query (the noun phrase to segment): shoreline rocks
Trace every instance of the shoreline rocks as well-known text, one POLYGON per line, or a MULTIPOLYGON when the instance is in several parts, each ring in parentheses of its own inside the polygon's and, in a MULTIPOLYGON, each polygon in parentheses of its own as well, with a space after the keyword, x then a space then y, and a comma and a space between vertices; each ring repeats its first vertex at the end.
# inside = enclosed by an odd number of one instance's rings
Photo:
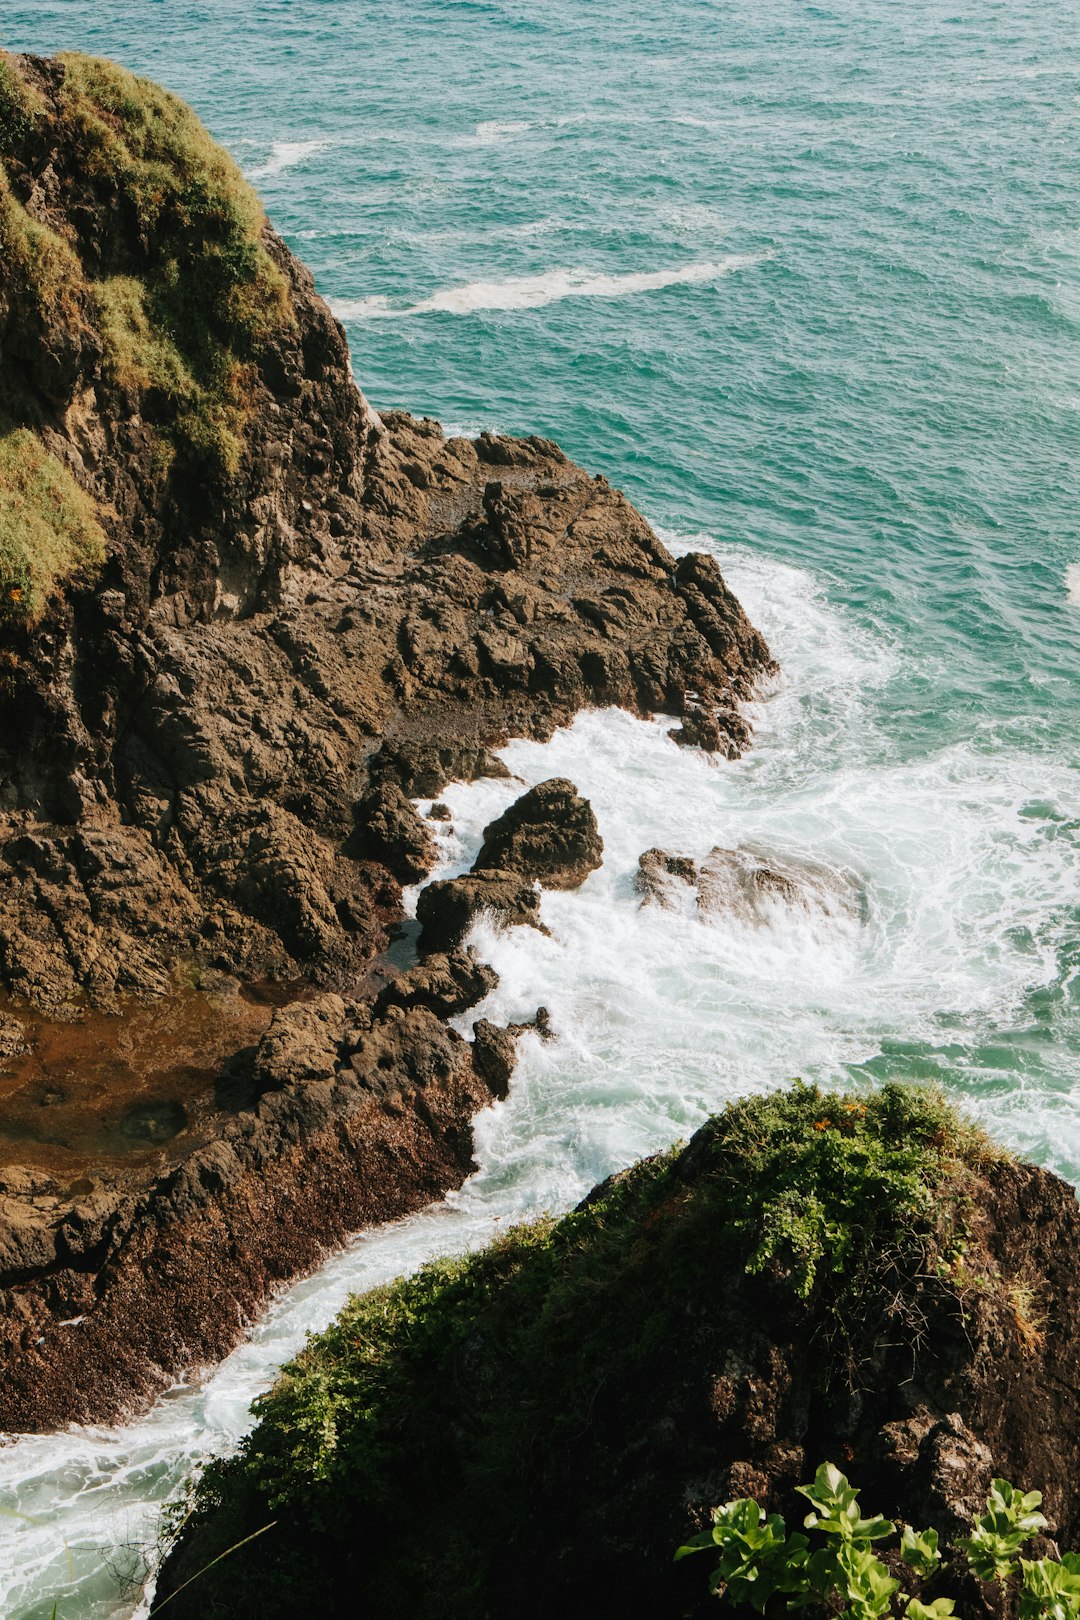
MULTIPOLYGON (((178 1619, 286 1620, 316 1612, 330 1620, 368 1610, 385 1620, 437 1613, 464 1620, 524 1620, 616 1614, 649 1620, 704 1620, 716 1610, 706 1559, 673 1564, 673 1550, 709 1524, 710 1509, 745 1495, 799 1527, 806 1505, 795 1491, 826 1460, 837 1462, 877 1512, 940 1531, 944 1542, 968 1533, 995 1474, 1042 1494, 1050 1535, 1063 1552, 1080 1547, 1080 1210, 1073 1189, 1052 1174, 1001 1153, 929 1088, 892 1086, 840 1095, 801 1085, 734 1103, 679 1147, 609 1177, 571 1215, 507 1232, 487 1251, 430 1264, 418 1277, 352 1302, 260 1403, 259 1423, 240 1457, 212 1469, 158 1583, 158 1601, 174 1594, 178 1619), (183 1581, 272 1519, 276 1528, 183 1592, 183 1581)), ((941 1578, 967 1620, 1005 1620, 999 1594, 971 1578, 960 1559, 941 1578)))
MULTIPOLYGON (((447 438, 437 423, 368 407, 353 379, 345 336, 234 165, 178 102, 108 63, 2 54, 4 95, 17 107, 0 154, 0 235, 49 249, 0 257, 0 437, 11 452, 44 464, 99 539, 28 597, 12 578, 0 603, 0 995, 60 1020, 173 997, 189 978, 275 986, 296 1005, 278 1014, 255 1051, 239 1043, 193 1108, 181 1093, 130 1119, 149 1134, 137 1169, 92 1153, 72 1183, 9 1176, 0 1277, 0 1427, 31 1427, 118 1415, 175 1376, 229 1350, 275 1286, 312 1266, 349 1232, 439 1196, 469 1173, 470 1119, 492 1094, 443 1020, 484 978, 453 956, 393 992, 379 963, 405 920, 401 886, 424 878, 436 844, 410 800, 436 797, 448 781, 509 774, 493 752, 515 735, 543 741, 587 706, 618 705, 640 715, 726 712, 749 698, 773 661, 710 557, 674 558, 625 497, 541 438, 447 438), (210 277, 177 321, 161 265, 176 262, 210 277), (173 384, 211 345, 223 367, 188 399, 173 384), (104 142, 88 162, 86 127, 104 142)), ((540 903, 528 878, 466 877, 426 899, 425 951, 451 954, 478 905, 531 921, 540 903)), ((599 853, 584 822, 564 875, 586 870, 599 853)), ((484 1035, 478 1048, 500 1087, 509 1055, 484 1035)))

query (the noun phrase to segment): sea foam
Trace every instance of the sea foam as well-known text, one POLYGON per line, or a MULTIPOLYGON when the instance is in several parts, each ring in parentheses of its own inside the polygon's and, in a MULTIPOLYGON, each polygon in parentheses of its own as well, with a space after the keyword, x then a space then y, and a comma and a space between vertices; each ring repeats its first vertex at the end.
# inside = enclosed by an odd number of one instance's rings
POLYGON ((276 141, 272 143, 270 155, 261 165, 248 170, 249 178, 255 180, 270 178, 305 161, 309 157, 328 149, 330 144, 327 140, 313 139, 301 141, 276 141))
POLYGON ((1019 752, 986 754, 966 744, 899 758, 875 718, 911 656, 832 607, 810 573, 693 535, 665 535, 672 550, 715 549, 730 583, 769 639, 784 672, 751 706, 756 746, 739 762, 716 762, 672 742, 670 718, 645 721, 617 711, 587 712, 545 744, 517 740, 501 753, 515 779, 449 785, 443 794, 453 821, 436 823, 442 877, 470 866, 488 822, 532 782, 568 775, 593 802, 605 842, 604 863, 577 892, 543 894, 545 934, 477 925, 472 942, 500 975, 494 993, 458 1021, 465 1035, 479 1016, 515 1022, 548 1005, 556 1041, 525 1035, 510 1095, 476 1120, 477 1171, 461 1190, 419 1215, 367 1234, 277 1301, 249 1339, 204 1382, 173 1392, 133 1425, 32 1437, 0 1449, 0 1505, 8 1556, 0 1561, 0 1613, 35 1617, 43 1594, 61 1594, 88 1620, 120 1620, 133 1612, 109 1578, 99 1547, 153 1541, 158 1507, 204 1459, 233 1447, 250 1424, 248 1404, 310 1331, 327 1323, 351 1290, 371 1287, 439 1255, 483 1242, 508 1222, 566 1208, 609 1172, 686 1135, 725 1101, 793 1076, 852 1084, 896 1072, 938 1076, 1012 1146, 1054 1145, 1051 1162, 1070 1175, 1080 1170, 1080 1109, 1065 1072, 1044 1067, 1053 1049, 1024 1037, 1033 1017, 1031 998, 1060 990, 1080 859, 1068 812, 1080 795, 1080 770, 1019 752), (857 884, 864 906, 774 906, 765 916, 684 914, 642 904, 633 884, 639 853, 654 844, 701 859, 718 843, 857 884))
POLYGON ((465 315, 484 310, 515 310, 540 308, 567 298, 620 298, 676 286, 714 283, 728 275, 761 262, 762 254, 735 254, 717 261, 697 262, 666 270, 608 274, 571 269, 554 269, 535 275, 511 278, 501 281, 480 281, 444 289, 417 303, 403 308, 394 308, 388 298, 378 295, 352 300, 333 301, 332 310, 342 320, 396 319, 438 313, 465 315))

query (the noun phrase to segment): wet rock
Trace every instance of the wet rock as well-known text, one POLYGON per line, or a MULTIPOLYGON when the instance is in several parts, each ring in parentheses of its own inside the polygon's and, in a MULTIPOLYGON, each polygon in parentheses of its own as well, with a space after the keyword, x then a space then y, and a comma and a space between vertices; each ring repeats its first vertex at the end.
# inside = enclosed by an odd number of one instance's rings
POLYGON ((517 872, 552 889, 578 888, 591 871, 602 865, 603 843, 590 802, 580 795, 572 781, 555 777, 532 788, 485 828, 483 845, 477 858, 476 868, 496 868, 517 872))
POLYGON ((703 916, 730 916, 761 925, 775 917, 777 906, 849 920, 860 918, 864 908, 859 885, 851 873, 806 860, 768 854, 748 848, 732 849, 716 846, 700 864, 688 857, 653 848, 640 855, 634 886, 644 902, 703 916))
POLYGON ((392 1004, 403 1007, 425 1006, 439 1017, 450 1017, 478 1003, 498 985, 498 975, 492 967, 479 961, 470 952, 454 951, 448 954, 433 953, 392 981, 380 994, 374 1005, 379 1013, 392 1004))
POLYGON ((508 1093, 517 1058, 515 1030, 499 1026, 484 1018, 473 1025, 473 1063, 496 1099, 505 1098, 508 1093))
POLYGON ((655 846, 639 855, 638 870, 635 876, 635 888, 643 898, 643 903, 656 903, 667 909, 677 909, 679 900, 684 897, 687 891, 696 889, 698 874, 697 864, 689 857, 672 854, 655 846))
POLYGON ((856 879, 848 872, 803 859, 767 854, 749 848, 731 849, 716 847, 700 865, 697 882, 699 911, 706 914, 728 914, 753 922, 767 922, 778 905, 824 916, 854 920, 862 914, 862 897, 856 879))
POLYGON ((452 815, 448 806, 445 803, 439 802, 432 804, 428 812, 428 818, 431 820, 446 823, 452 821, 452 815))
POLYGON ((681 727, 670 730, 668 734, 680 746, 697 748, 710 754, 717 753, 728 759, 737 759, 749 744, 752 734, 747 723, 734 707, 711 712, 699 707, 690 707, 687 712, 681 727))
POLYGON ((128 1110, 122 1118, 119 1128, 121 1134, 135 1140, 156 1144, 168 1142, 177 1136, 186 1128, 188 1121, 187 1110, 179 1099, 157 1103, 147 1103, 138 1105, 128 1110))
POLYGON ((805 908, 805 897, 795 880, 747 851, 716 847, 701 865, 698 875, 698 903, 701 910, 711 913, 727 912, 750 919, 759 917, 763 903, 773 899, 805 908))
POLYGON ((381 862, 401 884, 412 884, 421 880, 435 863, 436 851, 434 839, 413 805, 395 780, 385 778, 375 783, 357 803, 354 810, 355 827, 350 843, 350 852, 358 858, 381 862))
POLYGON ((31 1048, 24 1025, 17 1018, 0 1011, 0 1063, 25 1055, 31 1048))
POLYGON ((469 873, 453 879, 436 881, 422 889, 417 906, 417 918, 421 925, 419 948, 424 952, 451 952, 459 945, 476 919, 486 914, 505 927, 525 924, 540 927, 540 897, 531 881, 514 872, 475 869, 469 873))

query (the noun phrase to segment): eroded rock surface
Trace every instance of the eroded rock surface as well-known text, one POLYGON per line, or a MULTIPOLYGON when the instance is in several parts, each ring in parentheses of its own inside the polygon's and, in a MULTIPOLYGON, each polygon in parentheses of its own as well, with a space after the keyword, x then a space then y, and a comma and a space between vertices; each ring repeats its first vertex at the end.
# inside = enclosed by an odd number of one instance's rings
POLYGON ((588 875, 602 864, 603 843, 591 805, 568 779, 552 778, 529 790, 484 830, 484 841, 475 864, 477 868, 495 868, 513 871, 540 882, 547 889, 577 889, 588 875))
MULTIPOLYGON (((673 557, 623 496, 543 439, 447 438, 437 423, 371 410, 353 381, 344 334, 232 165, 176 100, 105 63, 1 56, 0 80, 0 448, 39 461, 94 514, 104 560, 57 574, 32 613, 21 579, 0 573, 0 992, 61 1019, 160 996, 215 975, 247 987, 269 981, 302 998, 229 1060, 197 1109, 181 1089, 131 1118, 147 1151, 137 1171, 89 1165, 86 1190, 11 1172, 0 1271, 0 1428, 109 1416, 177 1371, 227 1350, 273 1284, 312 1264, 350 1229, 422 1204, 468 1173, 470 1116, 491 1094, 469 1052, 439 1021, 482 986, 483 974, 452 956, 363 1011, 361 997, 386 987, 378 959, 404 918, 400 884, 419 881, 433 860, 433 837, 409 799, 436 796, 448 780, 508 774, 494 751, 514 734, 543 739, 585 706, 730 716, 772 661, 710 557, 673 557), (171 263, 200 266, 198 286, 177 286, 171 263)), ((528 879, 474 875, 426 890, 424 949, 451 952, 479 908, 531 921, 539 903, 528 879)), ((21 1038, 5 1019, 0 1054, 21 1038)))

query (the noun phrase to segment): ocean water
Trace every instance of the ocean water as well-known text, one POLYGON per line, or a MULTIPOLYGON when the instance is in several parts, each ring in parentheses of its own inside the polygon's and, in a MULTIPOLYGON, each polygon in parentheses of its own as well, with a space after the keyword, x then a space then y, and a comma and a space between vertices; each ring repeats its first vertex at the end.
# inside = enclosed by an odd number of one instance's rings
MULTIPOLYGON (((277 1303, 249 1341, 209 1379, 178 1390, 133 1426, 24 1439, 0 1449, 0 1613, 22 1619, 120 1620, 139 1609, 138 1575, 163 1502, 201 1458, 234 1443, 275 1366, 354 1289, 483 1238, 517 1215, 565 1207, 607 1171, 688 1132, 724 1099, 795 1075, 862 1085, 890 1076, 938 1080, 1009 1143, 1080 1183, 1080 196, 1080 10, 1023 0, 775 0, 543 0, 4 0, 3 42, 15 49, 77 48, 110 55, 182 93, 235 153, 348 329, 357 377, 374 403, 437 416, 451 429, 544 433, 625 489, 676 549, 713 549, 783 666, 755 706, 756 746, 740 763, 718 765, 675 748, 664 724, 589 713, 545 747, 516 742, 505 756, 522 782, 566 773, 594 800, 606 861, 579 893, 544 897, 550 939, 526 931, 477 937, 502 978, 484 1013, 514 1019, 547 1004, 559 1041, 525 1040, 511 1097, 477 1122, 478 1174, 442 1207, 364 1238, 277 1303), (700 858, 718 844, 824 870, 857 905, 775 906, 754 919, 642 908, 631 883, 639 852, 656 843, 700 858)), ((521 787, 491 782, 450 788, 443 870, 469 864, 487 822, 521 787)))

